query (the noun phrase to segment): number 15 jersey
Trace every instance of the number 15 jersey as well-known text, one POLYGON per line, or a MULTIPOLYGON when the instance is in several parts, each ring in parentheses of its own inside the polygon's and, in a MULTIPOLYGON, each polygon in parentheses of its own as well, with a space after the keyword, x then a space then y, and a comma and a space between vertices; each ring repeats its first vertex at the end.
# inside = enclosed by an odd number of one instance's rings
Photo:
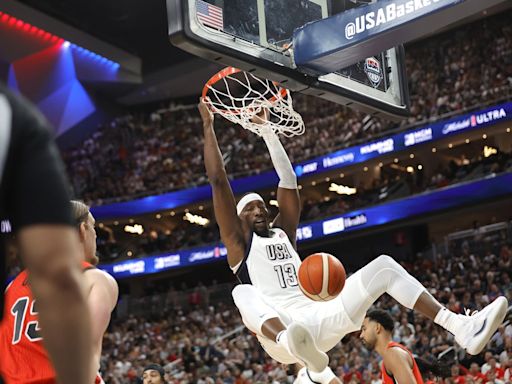
MULTIPOLYGON (((18 275, 8 287, 5 294, 4 316, 0 326, 0 374, 7 384, 56 384, 56 375, 43 344, 38 323, 37 304, 33 297, 28 281, 28 275, 26 270, 18 275)), ((94 268, 90 263, 82 262, 82 271, 94 268)), ((95 382, 102 383, 101 377, 97 376, 95 382)))
POLYGON ((302 261, 292 245, 286 233, 281 228, 271 228, 269 237, 263 237, 253 233, 251 241, 248 245, 244 259, 233 270, 242 284, 251 284, 258 289, 268 303, 280 308, 294 307, 311 304, 311 300, 302 293, 299 287, 297 274, 302 261))

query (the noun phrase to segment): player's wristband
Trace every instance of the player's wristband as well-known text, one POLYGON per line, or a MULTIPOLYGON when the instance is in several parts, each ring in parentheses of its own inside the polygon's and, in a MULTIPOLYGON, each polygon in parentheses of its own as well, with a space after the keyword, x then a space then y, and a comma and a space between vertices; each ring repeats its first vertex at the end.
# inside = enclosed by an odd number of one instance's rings
POLYGON ((318 373, 311 371, 308 368, 306 371, 310 380, 315 383, 330 383, 333 379, 337 379, 334 373, 331 369, 330 367, 326 367, 322 372, 318 373))
POLYGON ((285 150, 276 134, 272 132, 268 132, 262 136, 267 146, 275 169, 280 179, 279 187, 289 189, 297 189, 297 178, 285 150))

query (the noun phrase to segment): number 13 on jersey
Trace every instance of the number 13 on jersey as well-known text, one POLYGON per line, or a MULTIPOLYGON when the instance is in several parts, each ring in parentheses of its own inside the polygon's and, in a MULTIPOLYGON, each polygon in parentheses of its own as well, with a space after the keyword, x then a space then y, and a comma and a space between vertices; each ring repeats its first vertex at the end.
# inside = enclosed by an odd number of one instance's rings
POLYGON ((296 270, 294 264, 290 263, 285 263, 287 264, 273 266, 276 273, 281 287, 282 288, 294 287, 298 285, 296 270))

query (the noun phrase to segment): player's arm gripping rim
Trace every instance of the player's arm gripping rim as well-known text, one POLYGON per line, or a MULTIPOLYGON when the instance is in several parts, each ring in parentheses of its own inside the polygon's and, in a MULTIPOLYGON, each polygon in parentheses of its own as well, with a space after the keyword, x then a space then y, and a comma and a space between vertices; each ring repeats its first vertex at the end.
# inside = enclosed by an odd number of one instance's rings
POLYGON ((221 238, 227 249, 228 259, 229 266, 233 267, 243 260, 247 240, 245 237, 241 221, 236 212, 236 203, 225 169, 224 164, 218 143, 214 131, 214 118, 213 114, 201 99, 198 107, 203 121, 204 139, 204 160, 207 173, 212 189, 214 210, 216 219, 219 226, 221 238))
MULTIPOLYGON (((279 208, 279 213, 274 220, 273 226, 281 228, 285 231, 294 247, 296 248, 296 233, 300 218, 301 206, 297 183, 297 178, 290 161, 283 146, 278 137, 270 128, 261 128, 262 136, 269 151, 273 165, 280 179, 277 192, 277 197, 279 208)), ((269 114, 267 109, 263 109, 254 122, 264 124, 269 114)))
POLYGON ((388 373, 390 373, 398 384, 416 384, 416 380, 413 373, 413 365, 412 360, 409 354, 403 350, 399 348, 388 348, 385 353, 383 357, 384 365, 388 373))

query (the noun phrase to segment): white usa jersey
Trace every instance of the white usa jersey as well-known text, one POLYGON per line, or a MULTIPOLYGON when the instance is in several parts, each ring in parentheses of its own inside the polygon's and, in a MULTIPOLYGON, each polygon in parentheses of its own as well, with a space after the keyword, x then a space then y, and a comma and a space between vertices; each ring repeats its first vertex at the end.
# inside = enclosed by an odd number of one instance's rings
POLYGON ((232 269, 242 284, 251 284, 256 287, 268 303, 283 308, 312 303, 300 290, 297 276, 301 260, 285 232, 279 228, 274 228, 269 231, 269 237, 262 237, 254 233, 247 248, 245 256, 241 263, 232 269))

